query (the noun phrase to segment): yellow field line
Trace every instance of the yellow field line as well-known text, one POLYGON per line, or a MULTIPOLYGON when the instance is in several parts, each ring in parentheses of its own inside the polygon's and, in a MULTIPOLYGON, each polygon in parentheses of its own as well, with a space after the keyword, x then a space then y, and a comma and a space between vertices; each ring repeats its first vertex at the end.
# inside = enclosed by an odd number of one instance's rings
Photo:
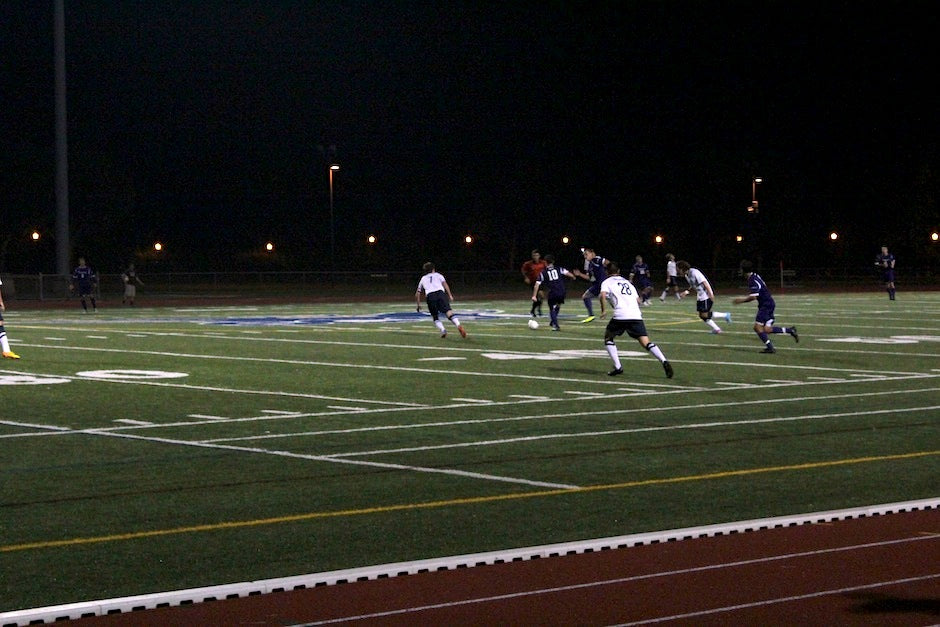
POLYGON ((422 503, 413 503, 326 512, 314 512, 253 520, 216 523, 157 530, 133 532, 92 537, 84 537, 0 546, 0 552, 7 552, 133 540, 155 537, 235 529, 329 518, 436 508, 503 501, 573 494, 659 485, 712 480, 768 473, 805 470, 847 465, 910 459, 940 455, 940 450, 891 455, 877 456, 718 472, 705 474, 595 485, 568 489, 559 489, 445 500, 422 503))

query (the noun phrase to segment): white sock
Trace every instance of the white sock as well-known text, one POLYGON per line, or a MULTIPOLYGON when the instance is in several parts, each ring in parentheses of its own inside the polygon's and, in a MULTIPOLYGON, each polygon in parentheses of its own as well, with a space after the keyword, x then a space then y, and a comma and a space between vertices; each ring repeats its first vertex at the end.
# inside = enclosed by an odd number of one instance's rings
POLYGON ((10 346, 6 334, 2 333, 0 336, 0 346, 2 346, 2 352, 11 352, 10 346))
POLYGON ((452 323, 456 326, 459 327, 460 325, 458 318, 456 316, 452 316, 451 319, 452 323))
POLYGON ((705 320, 706 321, 704 322, 714 330, 720 330, 720 327, 711 319, 705 320))
POLYGON ((605 347, 616 369, 621 369, 622 365, 621 361, 619 357, 617 346, 612 343, 610 344, 606 344, 605 347))
POLYGON ((445 329, 443 323, 439 320, 435 320, 434 323, 440 332, 445 332, 445 329))
POLYGON ((660 348, 655 343, 651 343, 647 345, 647 349, 661 362, 666 361, 665 357, 660 348))

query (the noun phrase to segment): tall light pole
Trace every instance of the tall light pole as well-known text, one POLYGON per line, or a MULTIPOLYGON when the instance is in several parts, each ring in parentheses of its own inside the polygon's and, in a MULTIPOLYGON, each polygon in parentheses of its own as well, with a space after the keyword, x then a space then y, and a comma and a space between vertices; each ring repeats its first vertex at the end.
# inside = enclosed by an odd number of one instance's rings
POLYGON ((338 164, 331 164, 329 167, 329 186, 330 208, 330 269, 332 270, 334 266, 335 254, 335 240, 334 217, 333 186, 333 174, 341 168, 338 164))
POLYGON ((756 197, 756 186, 762 182, 762 177, 752 177, 752 201, 750 209, 749 207, 749 212, 758 213, 758 203, 756 197))

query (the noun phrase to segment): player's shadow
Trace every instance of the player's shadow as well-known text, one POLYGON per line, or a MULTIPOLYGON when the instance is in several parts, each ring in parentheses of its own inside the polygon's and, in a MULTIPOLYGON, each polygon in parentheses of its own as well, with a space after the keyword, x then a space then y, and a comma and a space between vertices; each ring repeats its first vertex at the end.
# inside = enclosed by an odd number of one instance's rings
POLYGON ((899 613, 910 614, 924 614, 930 616, 940 616, 940 597, 934 598, 902 598, 894 596, 879 594, 852 593, 845 596, 860 602, 851 608, 852 613, 869 615, 882 614, 895 614, 899 613))

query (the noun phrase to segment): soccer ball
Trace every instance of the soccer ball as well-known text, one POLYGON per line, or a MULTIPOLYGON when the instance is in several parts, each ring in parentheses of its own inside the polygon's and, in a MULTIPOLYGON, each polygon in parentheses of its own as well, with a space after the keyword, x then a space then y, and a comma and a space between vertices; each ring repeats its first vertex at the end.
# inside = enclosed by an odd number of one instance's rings
POLYGON ((538 329, 539 325, 538 321, 534 320, 535 319, 530 319, 528 322, 528 327, 533 330, 538 329))

